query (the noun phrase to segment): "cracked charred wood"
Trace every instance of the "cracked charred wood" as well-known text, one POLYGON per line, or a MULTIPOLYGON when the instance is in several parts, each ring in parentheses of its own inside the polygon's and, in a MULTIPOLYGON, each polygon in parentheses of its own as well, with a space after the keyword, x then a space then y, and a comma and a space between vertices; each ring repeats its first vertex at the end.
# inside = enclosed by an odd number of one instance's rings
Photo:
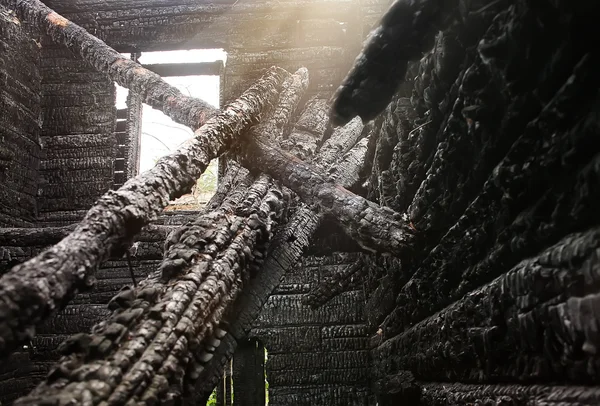
POLYGON ((595 385, 598 381, 589 371, 597 366, 598 358, 599 333, 589 315, 600 302, 593 276, 600 272, 600 228, 596 227, 588 231, 569 235, 553 246, 530 258, 526 259, 493 281, 474 290, 449 306, 381 345, 374 353, 375 364, 385 374, 390 358, 415 374, 435 381, 448 380, 478 382, 510 377, 512 381, 526 383, 531 381, 552 383, 557 382, 595 385), (428 362, 421 362, 426 352, 428 362), (578 354, 574 360, 570 354, 578 354))
MULTIPOLYGON (((115 310, 110 319, 95 326, 91 335, 78 335, 62 346, 64 356, 45 382, 27 397, 16 404, 38 404, 41 399, 52 404, 60 404, 63 399, 75 399, 79 404, 89 398, 94 402, 119 405, 131 402, 135 404, 166 403, 181 398, 183 392, 196 381, 227 333, 222 321, 224 315, 241 290, 260 270, 274 226, 281 217, 285 202, 279 189, 268 175, 253 176, 231 167, 228 172, 237 172, 226 180, 220 207, 171 232, 165 243, 165 255, 159 269, 133 289, 127 288, 110 301, 109 309, 115 310)), ((279 135, 308 86, 308 71, 303 68, 285 80, 279 97, 287 101, 283 115, 280 108, 271 106, 263 121, 250 130, 249 137, 273 140, 279 135)))
POLYGON ((164 259, 159 269, 145 280, 136 289, 126 288, 111 300, 108 307, 114 311, 110 319, 95 326, 90 334, 79 334, 67 340, 59 349, 64 356, 45 381, 28 396, 17 401, 15 405, 38 404, 62 404, 67 400, 80 404, 104 402, 108 405, 169 403, 182 395, 184 379, 194 380, 212 357, 225 333, 218 325, 225 310, 251 276, 260 268, 273 226, 281 214, 281 193, 272 187, 269 176, 261 175, 244 194, 236 193, 228 197, 220 208, 202 216, 170 237, 164 259))
POLYGON ((535 119, 531 121, 487 180, 478 196, 421 263, 409 282, 403 287, 397 299, 398 310, 387 318, 385 331, 390 334, 410 326, 461 297, 471 289, 497 277, 504 267, 516 264, 520 258, 555 241, 563 232, 599 222, 597 211, 589 208, 587 203, 598 199, 596 188, 589 185, 597 184, 597 154, 600 149, 597 136, 600 101, 597 91, 598 78, 593 73, 598 65, 598 55, 591 53, 583 57, 560 89, 535 119), (456 267, 462 270, 456 274, 456 267))
POLYGON ((0 0, 0 4, 17 12, 18 16, 49 35, 57 43, 67 46, 74 54, 79 55, 91 65, 100 72, 104 73, 112 80, 120 85, 129 89, 142 97, 143 102, 161 111, 175 121, 196 130, 204 124, 217 112, 216 108, 204 101, 197 98, 187 96, 163 80, 160 76, 137 63, 125 57, 88 32, 83 28, 63 17, 38 0, 0 0))
POLYGON ((336 92, 330 113, 331 121, 333 125, 344 125, 357 115, 365 122, 373 119, 388 105, 406 75, 408 62, 421 58, 422 53, 430 49, 434 44, 435 35, 457 17, 458 1, 412 0, 396 0, 382 18, 378 27, 370 34, 362 51, 357 58, 351 70, 336 92))
POLYGON ((288 153, 278 148, 270 146, 258 140, 247 139, 243 148, 238 153, 238 157, 243 165, 257 171, 265 171, 276 179, 299 195, 301 199, 315 210, 324 215, 330 215, 337 219, 347 233, 365 250, 379 253, 398 255, 411 249, 415 236, 406 216, 399 214, 388 208, 379 206, 349 191, 342 186, 333 182, 319 170, 288 153))
MULTIPOLYGON (((201 375, 195 390, 196 398, 207 399, 217 382, 222 377, 224 365, 234 354, 238 341, 245 339, 249 332, 253 322, 259 314, 262 307, 287 271, 295 266, 310 243, 312 237, 322 220, 322 216, 309 209, 306 205, 301 204, 293 213, 284 228, 278 232, 271 244, 269 251, 261 270, 243 291, 231 312, 232 316, 227 330, 230 334, 225 337, 210 363, 201 375)), ((320 154, 312 161, 317 165, 324 167, 328 166, 322 157, 335 161, 344 155, 356 157, 355 149, 366 153, 365 148, 359 140, 362 133, 362 125, 352 126, 356 131, 349 132, 339 128, 335 130, 327 147, 322 149, 320 154), (346 153, 348 145, 348 137, 359 144, 346 153)), ((364 164, 365 159, 345 159, 347 165, 334 166, 331 177, 346 187, 352 185, 364 164)), ((315 124, 327 122, 327 115, 318 113, 315 124)), ((315 125, 322 137, 327 129, 325 125, 315 125)), ((301 126, 295 129, 301 131, 301 126)))
POLYGON ((475 404, 504 405, 524 406, 531 405, 532 399, 540 406, 571 406, 594 405, 600 403, 600 389, 583 386, 558 386, 504 384, 495 385, 451 383, 417 382, 422 392, 420 398, 422 404, 434 406, 442 406, 450 404, 460 406, 469 406, 475 404))
POLYGON ((2 357, 8 356, 20 343, 27 342, 35 333, 35 326, 55 311, 63 307, 78 291, 88 289, 95 283, 94 273, 97 267, 112 254, 128 244, 141 228, 157 216, 170 200, 190 190, 196 180, 206 168, 210 161, 224 152, 236 141, 240 134, 256 123, 263 108, 277 101, 280 86, 289 73, 277 68, 272 68, 256 83, 237 100, 230 104, 196 131, 194 140, 175 153, 161 159, 154 168, 130 180, 118 190, 110 191, 100 198, 73 232, 59 243, 28 261, 15 267, 0 279, 0 353, 2 357))

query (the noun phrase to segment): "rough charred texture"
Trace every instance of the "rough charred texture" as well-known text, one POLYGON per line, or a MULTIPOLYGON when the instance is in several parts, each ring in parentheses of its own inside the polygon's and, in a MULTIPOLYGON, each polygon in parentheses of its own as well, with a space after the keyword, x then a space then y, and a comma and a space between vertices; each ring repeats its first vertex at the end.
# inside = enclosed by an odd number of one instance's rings
MULTIPOLYGON (((408 64, 407 80, 372 126, 379 139, 368 147, 373 160, 364 185, 368 197, 407 216, 420 239, 411 255, 375 266, 374 260, 366 274, 366 311, 370 320, 374 362, 372 377, 379 404, 446 404, 595 404, 597 400, 598 364, 596 326, 598 227, 600 220, 594 207, 598 199, 599 123, 597 27, 593 21, 600 16, 599 5, 519 0, 508 4, 504 2, 459 2, 460 18, 442 10, 441 21, 453 22, 431 40, 432 49, 419 61, 408 64), (436 382, 469 382, 474 385, 449 384, 445 386, 436 382)), ((344 100, 342 88, 333 120, 377 111, 355 111, 350 98, 344 100)), ((368 72, 367 52, 359 60, 350 78, 368 72)), ((380 60, 379 68, 392 71, 397 62, 380 60)), ((359 98, 361 86, 357 80, 354 94, 359 98)), ((390 95, 382 94, 382 106, 388 103, 390 95)), ((402 15, 393 18, 402 24, 402 15)))
POLYGON ((119 190, 109 192, 101 198, 72 233, 58 244, 27 262, 16 267, 2 277, 2 301, 0 305, 0 331, 2 354, 6 357, 19 343, 32 338, 37 324, 61 307, 78 291, 89 289, 94 284, 94 270, 113 253, 129 243, 134 235, 166 206, 169 200, 188 191, 211 160, 225 151, 241 133, 255 123, 264 106, 274 102, 278 94, 278 89, 287 73, 277 69, 272 69, 237 101, 229 105, 197 131, 196 137, 191 143, 174 154, 161 159, 154 168, 129 181, 119 190))
POLYGON ((37 211, 36 196, 39 165, 41 152, 40 140, 42 119, 41 114, 41 84, 39 39, 28 26, 2 6, 0 7, 0 81, 1 85, 0 94, 0 226, 10 226, 29 227, 33 225, 37 211))
POLYGON ((597 404, 600 400, 600 391, 596 388, 581 386, 553 386, 508 384, 504 385, 472 385, 457 383, 450 384, 446 383, 426 383, 422 385, 423 391, 420 404, 427 405, 441 406, 450 404, 455 405, 471 405, 477 402, 481 404, 526 406, 531 404, 531 399, 535 399, 536 404, 547 406, 555 406, 559 405, 568 406, 591 405, 597 404))
MULTIPOLYGON (((105 401, 110 404, 166 402, 180 397, 184 388, 194 383, 214 353, 226 331, 218 327, 225 312, 244 286, 257 272, 264 258, 272 227, 282 214, 283 197, 268 175, 258 177, 244 176, 233 189, 223 197, 220 207, 173 231, 166 240, 164 259, 159 268, 134 290, 126 289, 112 299, 107 306, 112 310, 117 309, 110 319, 95 326, 92 335, 68 340, 62 346, 66 355, 49 376, 30 396, 19 401, 20 404, 38 403, 41 395, 47 402, 61 403, 61 399, 74 398, 81 402, 90 395, 94 402, 105 401), (101 394, 95 389, 100 382, 107 382, 101 394), (83 342, 90 345, 86 350, 77 349, 83 342)), ((274 140, 294 110, 293 106, 286 108, 287 114, 278 114, 280 109, 272 108, 264 122, 252 129, 251 136, 274 140)), ((280 98, 299 101, 308 84, 308 73, 304 68, 286 80, 280 98)))
POLYGON ((465 381, 499 380, 509 376, 513 381, 530 382, 567 382, 592 385, 596 383, 595 369, 597 364, 598 333, 591 317, 600 297, 595 290, 595 276, 600 270, 599 253, 600 229, 596 228, 589 231, 570 235, 538 255, 522 261, 512 269, 492 282, 474 290, 450 306, 426 319, 380 346, 375 353, 376 367, 385 373, 390 358, 415 374, 418 379, 465 381), (423 362, 425 352, 429 354, 423 362))
MULTIPOLYGON (((228 335, 217 350, 213 359, 199 379, 197 388, 198 398, 207 398, 222 373, 226 360, 233 356, 239 341, 243 341, 254 326, 251 334, 263 342, 270 353, 280 353, 283 361, 286 348, 291 355, 285 360, 287 367, 267 366, 269 385, 269 402, 277 404, 298 404, 300 395, 304 405, 314 401, 339 402, 346 404, 358 404, 366 399, 368 392, 365 381, 366 364, 358 361, 360 368, 351 367, 348 372, 331 370, 324 364, 311 366, 311 361, 302 362, 296 368, 293 364, 303 358, 307 351, 325 352, 336 351, 329 359, 340 365, 353 356, 352 351, 366 349, 365 332, 363 326, 348 325, 363 322, 359 312, 346 313, 350 308, 357 309, 361 300, 360 294, 354 292, 341 298, 339 302, 317 313, 302 304, 302 298, 313 281, 313 276, 320 274, 320 262, 329 271, 322 276, 331 278, 338 266, 344 267, 356 258, 337 255, 332 258, 324 257, 301 260, 303 253, 310 244, 322 218, 301 203, 290 215, 288 223, 275 237, 261 271, 243 292, 233 311, 228 335), (354 380, 351 386, 336 386, 334 382, 342 382, 344 375, 354 380), (296 386, 300 381, 312 387, 309 394, 296 386), (320 334, 318 327, 302 327, 306 323, 327 325, 320 334), (277 319, 273 317, 281 304, 285 310, 277 319)), ((352 139, 356 143, 360 139, 362 126, 351 126, 354 132, 339 128, 333 133, 328 144, 314 160, 315 165, 328 166, 322 157, 334 160, 355 155, 354 148, 347 152, 343 145, 349 148, 348 139, 352 139)), ((319 108, 320 103, 309 102, 304 113, 297 121, 295 129, 289 138, 294 138, 294 133, 302 133, 310 128, 299 123, 310 123, 321 132, 313 133, 313 137, 322 138, 325 134, 327 118, 319 108)), ((347 161, 354 162, 355 166, 341 165, 331 172, 331 177, 344 185, 351 185, 363 162, 361 158, 347 161)), ((365 351, 355 356, 364 361, 365 351)), ((364 152, 359 143, 355 148, 364 152)))
POLYGON ((270 235, 270 229, 281 213, 280 193, 269 186, 269 177, 261 176, 242 194, 234 194, 222 204, 221 208, 202 216, 191 224, 180 228, 168 238, 165 257, 159 269, 135 289, 125 289, 107 305, 114 311, 110 319, 95 326, 91 335, 79 334, 65 341, 60 350, 65 355, 43 384, 37 387, 28 397, 20 399, 16 404, 38 404, 42 399, 47 404, 60 404, 70 398, 81 404, 88 401, 119 405, 129 402, 140 404, 167 402, 180 396, 183 390, 182 383, 195 381, 226 332, 217 327, 224 311, 245 283, 260 266, 270 235))
POLYGON ((308 204, 315 210, 325 215, 330 215, 336 218, 344 228, 364 249, 383 253, 398 254, 408 251, 414 238, 414 233, 407 221, 406 217, 386 208, 382 208, 359 196, 354 194, 338 184, 332 182, 325 176, 321 175, 322 171, 314 168, 284 151, 270 146, 257 140, 248 140, 240 156, 241 162, 246 166, 256 170, 261 168, 295 192, 308 204))
POLYGON ((38 0, 3 0, 2 4, 7 7, 16 6, 16 11, 19 16, 49 35, 56 43, 66 45, 70 50, 79 55, 98 71, 104 73, 117 83, 140 95, 145 103, 163 112, 175 121, 190 127, 194 130, 202 126, 216 110, 206 102, 195 98, 183 95, 179 90, 168 84, 158 75, 144 68, 135 62, 125 57, 88 32, 83 28, 63 17, 38 0))

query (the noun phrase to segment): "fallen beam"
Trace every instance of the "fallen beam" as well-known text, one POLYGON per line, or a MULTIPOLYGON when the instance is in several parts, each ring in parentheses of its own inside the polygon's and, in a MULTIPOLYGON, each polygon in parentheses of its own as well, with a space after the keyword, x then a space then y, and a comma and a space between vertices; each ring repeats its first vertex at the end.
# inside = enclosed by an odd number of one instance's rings
MULTIPOLYGON (((282 277, 297 264, 324 216, 315 212, 302 203, 291 216, 285 227, 275 236, 261 270, 243 291, 230 313, 228 332, 215 352, 214 356, 205 367, 196 383, 195 389, 189 396, 190 401, 207 399, 223 373, 227 361, 232 358, 237 347, 237 343, 245 338, 251 329, 252 325, 272 291, 278 286, 282 277)), ((354 158, 362 152, 366 153, 360 139, 363 127, 359 119, 345 127, 336 129, 312 162, 315 166, 325 168, 331 166, 331 178, 345 186, 349 186, 355 183, 364 160, 354 158), (330 165, 340 160, 344 163, 340 165, 330 165)), ((325 125, 318 125, 321 120, 326 123, 327 115, 317 116, 316 126, 325 131, 325 125)))
POLYGON ((0 0, 0 4, 16 12, 18 17, 36 27, 47 34, 58 44, 64 45, 74 53, 80 56, 100 72, 105 73, 112 80, 138 94, 142 97, 143 102, 161 111, 178 123, 185 125, 195 130, 203 125, 218 109, 204 101, 193 97, 186 96, 176 88, 168 84, 157 74, 143 67, 139 64, 125 57, 88 32, 83 28, 63 17, 38 0, 0 0))
POLYGON ((399 214, 388 208, 380 206, 351 192, 323 175, 323 171, 304 162, 287 152, 258 140, 246 138, 243 144, 243 150, 239 151, 240 162, 249 169, 256 171, 264 171, 280 181, 300 196, 300 198, 314 210, 324 215, 333 216, 348 234, 365 250, 382 254, 399 255, 412 248, 415 234, 406 214, 399 214))
POLYGON ((6 357, 19 345, 31 339, 35 333, 35 326, 62 307, 79 291, 89 289, 95 282, 94 274, 99 265, 111 255, 131 243, 132 238, 167 206, 170 200, 188 192, 211 161, 229 148, 239 136, 257 122, 262 109, 276 101, 279 88, 289 74, 281 69, 272 68, 254 85, 237 100, 230 104, 196 131, 194 139, 187 145, 173 154, 162 158, 154 168, 131 179, 117 191, 110 191, 100 198, 73 232, 59 243, 28 261, 15 267, 0 279, 0 357, 6 357))
MULTIPOLYGON (((45 381, 28 396, 15 403, 21 405, 49 402, 61 403, 61 399, 74 399, 79 404, 90 398, 96 403, 104 402, 117 405, 132 403, 143 404, 167 403, 182 396, 184 384, 196 380, 223 337, 224 331, 218 327, 224 314, 250 279, 259 271, 272 235, 272 226, 278 222, 283 212, 284 200, 279 188, 268 175, 245 176, 223 197, 220 207, 173 231, 167 239, 165 256, 158 270, 133 289, 125 289, 111 300, 108 307, 115 310, 110 319, 95 325, 91 335, 81 334, 66 341, 60 348, 64 356, 45 381)), ((295 105, 284 114, 275 115, 273 106, 264 120, 250 131, 252 138, 275 139, 279 134, 279 129, 291 119, 295 105)), ((299 101, 308 86, 308 71, 301 69, 286 80, 279 98, 299 101)))

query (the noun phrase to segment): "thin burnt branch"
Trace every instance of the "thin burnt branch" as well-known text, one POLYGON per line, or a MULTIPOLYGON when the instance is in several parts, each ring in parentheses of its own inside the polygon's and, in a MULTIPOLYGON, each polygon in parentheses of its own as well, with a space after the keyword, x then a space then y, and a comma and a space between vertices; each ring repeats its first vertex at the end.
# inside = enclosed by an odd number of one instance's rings
POLYGON ((0 0, 0 4, 15 11, 19 17, 48 34, 55 42, 66 46, 74 53, 80 56, 100 72, 105 73, 110 79, 140 95, 145 103, 161 111, 175 121, 196 130, 204 124, 212 116, 216 113, 217 109, 206 102, 197 98, 186 96, 177 89, 166 82, 157 74, 143 67, 139 64, 125 57, 88 32, 83 28, 63 17, 38 0, 0 0))
POLYGON ((156 218, 169 201, 187 192, 213 159, 228 149, 242 133, 256 123, 263 108, 276 100, 280 86, 289 74, 282 69, 272 68, 255 84, 238 99, 227 106, 217 115, 196 131, 193 141, 173 154, 162 158, 154 168, 130 180, 118 190, 110 191, 100 198, 73 232, 59 243, 26 262, 15 267, 0 279, 0 353, 2 357, 8 356, 18 345, 31 339, 35 333, 35 326, 66 304, 78 291, 89 289, 95 282, 94 274, 99 265, 119 249, 128 244, 144 225, 156 218))

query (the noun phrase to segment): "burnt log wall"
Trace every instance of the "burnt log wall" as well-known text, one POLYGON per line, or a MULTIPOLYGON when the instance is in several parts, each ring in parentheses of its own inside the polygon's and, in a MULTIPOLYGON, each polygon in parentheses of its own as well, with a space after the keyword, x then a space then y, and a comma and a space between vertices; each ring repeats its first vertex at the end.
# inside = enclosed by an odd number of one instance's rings
POLYGON ((364 315, 365 300, 361 284, 354 284, 341 294, 316 310, 303 302, 304 296, 319 283, 355 263, 357 259, 357 254, 339 252, 331 255, 307 255, 287 274, 265 304, 250 334, 266 346, 268 353, 266 371, 269 384, 269 405, 366 405, 369 399, 370 358, 368 348, 368 330, 364 315))
POLYGON ((41 163, 38 200, 39 212, 38 225, 60 226, 71 224, 80 220, 92 204, 113 185, 116 150, 115 127, 116 119, 115 96, 115 86, 108 78, 97 72, 79 57, 74 55, 67 48, 53 44, 47 37, 43 39, 42 52, 42 99, 44 123, 42 133, 42 140, 44 147, 41 163))
POLYGON ((407 88, 401 90, 376 123, 380 137, 375 147, 366 192, 370 198, 397 211, 408 213, 420 241, 415 253, 398 264, 391 264, 368 277, 367 304, 379 335, 373 333, 373 385, 381 405, 416 404, 440 405, 501 404, 521 405, 532 404, 591 405, 600 402, 598 339, 598 216, 600 144, 598 136, 599 117, 597 31, 598 5, 519 0, 512 2, 496 2, 482 10, 470 10, 464 1, 465 19, 437 35, 433 50, 409 68, 407 88), (443 382, 469 383, 448 385, 443 382))
POLYGON ((30 227, 34 225, 37 210, 36 197, 41 146, 40 142, 42 121, 41 104, 41 80, 39 36, 7 10, 0 6, 0 84, 0 157, 0 226, 30 227))

